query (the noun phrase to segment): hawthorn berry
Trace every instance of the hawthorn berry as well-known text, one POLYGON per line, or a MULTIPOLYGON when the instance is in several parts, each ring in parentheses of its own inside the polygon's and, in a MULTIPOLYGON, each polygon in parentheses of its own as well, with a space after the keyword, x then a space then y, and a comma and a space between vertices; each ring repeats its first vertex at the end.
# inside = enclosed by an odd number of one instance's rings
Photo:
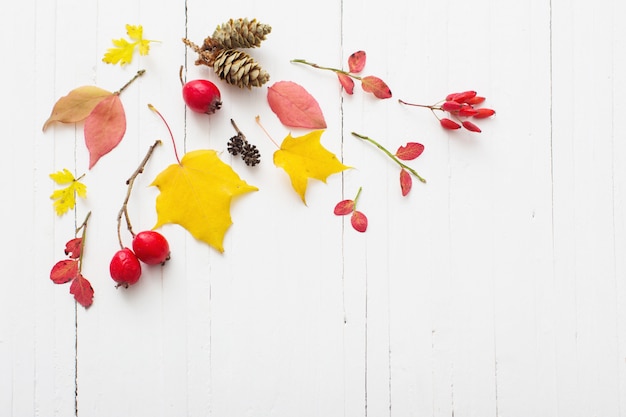
POLYGON ((122 286, 127 287, 136 283, 139 279, 141 275, 141 265, 137 257, 133 251, 128 248, 123 248, 115 253, 110 262, 110 274, 113 280, 117 283, 117 287, 122 286))
POLYGON ((135 235, 132 242, 132 248, 137 258, 141 261, 149 265, 164 264, 170 257, 170 251, 168 242, 165 237, 156 231, 149 230, 147 231, 143 231, 135 235))
POLYGON ((222 104, 220 91, 216 85, 210 81, 202 79, 197 79, 188 82, 183 85, 182 92, 183 98, 188 107, 195 112, 209 114, 215 113, 215 111, 220 109, 222 104))

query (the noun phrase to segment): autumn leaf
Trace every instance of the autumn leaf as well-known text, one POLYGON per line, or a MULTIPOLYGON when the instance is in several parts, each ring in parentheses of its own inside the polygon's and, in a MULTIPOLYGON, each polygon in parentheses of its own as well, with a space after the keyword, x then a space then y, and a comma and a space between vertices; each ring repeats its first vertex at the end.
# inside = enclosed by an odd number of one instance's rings
POLYGON ((206 243, 223 253, 223 240, 226 232, 232 224, 230 213, 231 202, 233 198, 258 189, 242 180, 230 166, 221 161, 215 150, 195 150, 184 155, 180 163, 172 164, 159 174, 151 184, 159 189, 160 193, 156 200, 157 222, 154 228, 170 223, 179 225, 186 229, 197 239, 206 243))
POLYGON ((365 214, 359 211, 354 211, 352 212, 351 219, 351 224, 355 230, 362 233, 366 231, 367 229, 368 224, 368 220, 365 214))
POLYGON ((377 77, 373 76, 366 76, 361 79, 361 84, 364 91, 373 93, 376 97, 380 99, 384 99, 392 97, 391 91, 385 82, 381 79, 377 77))
POLYGON ((400 180, 401 190, 402 196, 406 196, 410 191, 412 187, 412 178, 408 171, 406 169, 402 168, 401 167, 400 176, 400 180))
POLYGON ((350 168, 339 161, 336 156, 321 145, 321 136, 324 130, 316 130, 302 136, 296 137, 292 137, 290 133, 283 141, 279 150, 274 153, 274 164, 278 167, 283 168, 289 176, 294 189, 300 196, 303 202, 306 204, 305 195, 309 177, 325 182, 328 176, 350 168))
POLYGON ((81 256, 82 248, 82 238, 73 238, 66 243, 65 249, 64 253, 70 257, 70 258, 75 259, 79 258, 81 256))
POLYGON ((111 64, 115 64, 119 63, 122 66, 131 62, 132 60, 135 48, 138 48, 140 55, 144 56, 149 53, 150 42, 154 42, 156 41, 143 39, 143 28, 140 24, 136 26, 127 24, 126 27, 127 34, 131 41, 130 42, 123 38, 112 41, 114 46, 113 48, 109 48, 102 59, 103 62, 111 64))
POLYGON ((347 94, 352 95, 354 90, 354 80, 349 76, 345 74, 341 73, 337 73, 338 78, 340 82, 340 83, 346 92, 347 94))
POLYGON ((84 131, 85 141, 90 156, 89 169, 93 167, 101 157, 105 155, 115 148, 121 142, 126 130, 126 121, 124 108, 118 94, 115 94, 101 101, 93 110, 85 121, 84 131))
POLYGON ((361 50, 353 53, 348 57, 349 72, 354 73, 358 73, 362 71, 365 65, 366 61, 366 52, 361 50))
POLYGON ((280 81, 268 88, 267 99, 271 109, 277 116, 283 125, 290 127, 316 129, 323 129, 327 127, 323 114, 319 105, 313 96, 306 91, 303 87, 296 83, 289 81, 280 81))
POLYGON ((66 259, 58 262, 54 265, 50 273, 50 278, 53 282, 57 284, 61 284, 66 283, 75 278, 79 273, 79 265, 78 260, 74 259, 66 259))
POLYGON ((70 91, 67 95, 60 98, 53 107, 51 114, 44 124, 42 130, 45 131, 49 125, 54 122, 69 123, 75 123, 86 119, 96 106, 104 99, 111 96, 113 93, 95 86, 82 86, 70 91))
POLYGON ((73 280, 70 286, 70 293, 74 295, 75 300, 84 307, 87 308, 93 304, 94 290, 90 283, 82 274, 78 273, 78 275, 73 280))
POLYGON ((399 147, 395 155, 402 160, 412 160, 417 158, 423 153, 424 149, 424 145, 419 143, 413 142, 408 142, 407 144, 399 147))
POLYGON ((72 173, 66 169, 49 175, 54 182, 59 185, 64 185, 65 187, 54 191, 50 197, 54 201, 53 205, 58 216, 61 216, 75 207, 76 201, 76 196, 83 198, 86 198, 86 194, 87 190, 86 186, 77 179, 75 179, 72 173))

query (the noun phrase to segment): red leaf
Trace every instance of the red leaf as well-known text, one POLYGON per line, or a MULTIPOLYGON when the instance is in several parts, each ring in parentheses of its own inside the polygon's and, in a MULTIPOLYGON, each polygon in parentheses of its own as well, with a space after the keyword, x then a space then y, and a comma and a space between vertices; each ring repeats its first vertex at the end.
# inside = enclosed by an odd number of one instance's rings
POLYGON ((89 170, 93 167, 101 157, 105 155, 115 148, 121 142, 126 130, 126 123, 125 112, 121 101, 118 94, 113 94, 100 102, 89 115, 85 121, 84 132, 86 144, 90 154, 89 170))
POLYGON ((363 70, 366 62, 366 55, 365 51, 357 51, 350 55, 348 62, 349 68, 349 72, 354 73, 358 73, 363 70))
POLYGON ((94 291, 89 281, 80 274, 79 274, 72 282, 70 289, 70 293, 74 295, 75 300, 84 307, 87 308, 93 304, 94 291))
POLYGON ((462 123, 464 128, 473 132, 481 133, 481 129, 473 123, 467 120, 462 123))
POLYGON ((440 123, 443 128, 453 130, 461 128, 461 125, 450 119, 446 118, 442 118, 441 120, 440 118, 440 123))
POLYGON ((82 238, 74 238, 67 242, 64 250, 65 254, 69 256, 70 258, 75 259, 80 257, 81 251, 82 238))
POLYGON ((282 124, 286 126, 315 129, 323 129, 327 127, 324 117, 317 101, 302 86, 290 81, 281 81, 268 88, 267 98, 271 109, 278 117, 282 124))
POLYGON ((405 145, 398 148, 396 155, 399 159, 404 160, 412 160, 418 157, 423 153, 424 149, 424 145, 414 142, 410 142, 405 145))
POLYGON ((336 205, 334 209, 334 214, 337 215, 346 215, 350 213, 354 210, 354 201, 352 200, 343 200, 336 205))
POLYGON ((406 196, 410 191, 412 187, 412 178, 408 171, 403 168, 400 172, 400 183, 402 192, 402 196, 406 196))
POLYGON ((385 82, 379 78, 374 76, 365 76, 361 80, 362 87, 364 91, 373 93, 377 98, 382 99, 386 99, 392 97, 391 91, 385 82))
POLYGON ((362 212, 358 211, 354 211, 352 214, 351 219, 351 224, 356 231, 361 232, 365 232, 367 228, 368 224, 368 222, 367 218, 362 212))
POLYGON ((347 75, 341 73, 337 73, 337 74, 339 81, 346 92, 347 94, 352 95, 353 93, 354 86, 354 82, 352 78, 347 75))
POLYGON ((480 109, 476 109, 477 113, 473 115, 474 118, 479 119, 487 118, 495 114, 495 112, 493 109, 485 108, 478 108, 480 109))
POLYGON ((61 284, 66 283, 75 278, 79 274, 78 267, 78 261, 71 259, 68 259, 57 262, 52 269, 50 274, 50 278, 53 282, 57 284, 61 284))

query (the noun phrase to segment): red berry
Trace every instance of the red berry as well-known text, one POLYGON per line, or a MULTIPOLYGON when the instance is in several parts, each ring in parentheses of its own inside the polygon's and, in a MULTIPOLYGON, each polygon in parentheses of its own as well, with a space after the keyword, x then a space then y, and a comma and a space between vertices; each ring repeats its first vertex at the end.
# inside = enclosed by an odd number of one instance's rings
POLYGON ((481 131, 481 130, 478 126, 471 122, 466 120, 462 123, 464 128, 470 131, 480 133, 481 131))
POLYGON ((163 264, 169 259, 170 251, 168 241, 159 233, 155 231, 149 230, 138 233, 133 239, 132 244, 133 250, 137 258, 143 262, 149 265, 163 264))
POLYGON ((124 248, 115 253, 110 263, 110 274, 113 280, 119 284, 116 286, 122 286, 127 287, 136 283, 139 279, 141 275, 141 265, 136 255, 128 248, 124 248))
POLYGON ((461 125, 450 119, 446 118, 442 118, 441 120, 440 118, 440 123, 443 128, 452 130, 461 128, 461 125))
POLYGON ((216 110, 220 109, 222 104, 220 91, 215 84, 210 81, 201 79, 197 79, 188 82, 183 86, 182 93, 184 101, 191 110, 200 113, 213 114, 216 110))
POLYGON ((485 108, 479 108, 478 110, 477 108, 477 113, 473 115, 474 118, 479 119, 486 118, 491 116, 495 114, 495 112, 493 109, 485 108))

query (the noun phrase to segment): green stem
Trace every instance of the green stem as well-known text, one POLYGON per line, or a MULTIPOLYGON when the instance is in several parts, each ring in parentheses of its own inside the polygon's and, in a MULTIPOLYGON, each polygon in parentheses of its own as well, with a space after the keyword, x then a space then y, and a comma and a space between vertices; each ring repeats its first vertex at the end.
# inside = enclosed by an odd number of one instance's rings
POLYGON ((353 211, 356 211, 357 203, 362 190, 362 187, 360 187, 353 201, 354 201, 353 211))
POLYGON ((80 254, 78 262, 78 268, 79 274, 82 270, 83 258, 86 238, 86 234, 88 221, 91 215, 91 211, 89 211, 86 216, 83 222, 76 230, 76 235, 82 229, 81 241, 80 250, 80 254))
POLYGON ((377 147, 385 153, 394 161, 400 166, 408 171, 412 174, 419 180, 423 183, 426 183, 426 180, 422 177, 412 168, 408 166, 402 162, 393 154, 375 140, 363 135, 357 134, 359 133, 352 132, 352 136, 353 135, 359 138, 367 141, 371 143, 377 147))
POLYGON ((362 78, 349 72, 335 68, 321 66, 317 64, 309 62, 303 59, 294 59, 289 62, 295 63, 299 63, 311 66, 318 69, 331 71, 336 73, 340 73, 350 77, 357 80, 361 80, 362 78))

